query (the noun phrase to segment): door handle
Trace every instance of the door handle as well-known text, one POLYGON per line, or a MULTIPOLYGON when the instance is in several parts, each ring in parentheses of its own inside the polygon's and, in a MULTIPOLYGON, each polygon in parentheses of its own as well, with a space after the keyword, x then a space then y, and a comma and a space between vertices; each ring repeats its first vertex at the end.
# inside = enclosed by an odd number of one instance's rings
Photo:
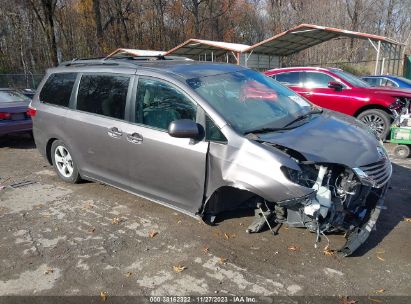
POLYGON ((122 134, 123 134, 121 130, 120 130, 116 127, 111 127, 113 128, 109 128, 107 134, 108 132, 108 135, 114 138, 118 138, 122 136, 122 134))
POLYGON ((300 92, 304 95, 308 95, 309 96, 313 94, 312 92, 300 92))
POLYGON ((127 140, 132 143, 137 144, 141 144, 143 141, 143 136, 141 134, 137 133, 133 133, 131 134, 127 134, 127 140))

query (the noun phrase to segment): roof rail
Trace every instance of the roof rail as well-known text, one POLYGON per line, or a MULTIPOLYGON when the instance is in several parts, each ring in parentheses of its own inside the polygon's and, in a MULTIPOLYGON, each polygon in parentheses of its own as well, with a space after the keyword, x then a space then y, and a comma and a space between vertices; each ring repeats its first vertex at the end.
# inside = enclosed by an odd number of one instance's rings
POLYGON ((85 66, 98 65, 114 65, 130 66, 134 67, 139 64, 143 62, 151 61, 155 61, 159 60, 162 61, 185 60, 183 61, 190 60, 191 62, 191 59, 185 57, 173 56, 155 55, 157 56, 130 56, 124 55, 126 56, 120 56, 108 58, 104 57, 91 58, 79 59, 76 58, 72 60, 61 63, 60 66, 77 66, 81 65, 85 66))

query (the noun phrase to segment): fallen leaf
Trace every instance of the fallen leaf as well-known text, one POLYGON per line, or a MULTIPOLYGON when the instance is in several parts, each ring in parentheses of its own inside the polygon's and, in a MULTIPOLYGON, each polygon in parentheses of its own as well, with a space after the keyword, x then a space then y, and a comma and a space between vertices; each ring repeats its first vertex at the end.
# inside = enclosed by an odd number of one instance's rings
POLYGON ((227 233, 224 233, 224 237, 227 239, 231 238, 230 237, 227 233))
POLYGON ((227 261, 227 259, 223 257, 220 257, 219 260, 220 265, 221 264, 225 264, 227 261))
POLYGON ((386 252, 385 251, 384 249, 379 249, 376 253, 378 254, 382 254, 386 252))
POLYGON ((134 274, 132 272, 128 272, 124 275, 127 277, 130 277, 134 274))
POLYGON ((158 236, 158 232, 157 232, 153 230, 152 229, 149 233, 149 237, 152 238, 154 238, 157 234, 158 236))
POLYGON ((90 203, 92 202, 87 202, 83 205, 82 209, 91 209, 95 206, 90 203))
POLYGON ((120 223, 120 219, 117 217, 116 217, 112 219, 111 222, 114 226, 114 224, 119 224, 120 223))
POLYGON ((46 276, 48 274, 50 274, 54 272, 54 269, 50 268, 48 268, 45 272, 46 276))
POLYGON ((209 251, 209 247, 207 246, 206 245, 203 249, 204 254, 205 253, 208 253, 209 251))
POLYGON ((347 297, 344 297, 342 298, 340 303, 343 304, 355 304, 358 302, 355 300, 351 300, 347 297))
POLYGON ((404 222, 408 222, 411 223, 411 218, 408 218, 404 217, 403 220, 404 222))
POLYGON ((328 244, 323 250, 323 254, 327 256, 331 256, 335 254, 335 251, 331 249, 330 248, 328 244))
POLYGON ((241 226, 245 225, 241 222, 238 224, 241 226))
POLYGON ((382 260, 380 261, 385 261, 385 259, 381 257, 378 255, 377 254, 377 259, 382 260))
POLYGON ((108 293, 105 291, 101 291, 100 293, 100 297, 101 301, 106 301, 108 296, 108 293))
POLYGON ((287 247, 289 251, 298 251, 298 247, 294 245, 290 245, 287 247))
POLYGON ((89 229, 90 234, 91 233, 94 233, 96 229, 93 227, 89 229))
POLYGON ((382 288, 380 289, 379 289, 374 292, 379 293, 380 293, 380 294, 385 292, 385 290, 386 289, 382 288))
POLYGON ((177 265, 178 266, 173 266, 173 270, 177 273, 179 273, 185 270, 186 268, 185 266, 177 265))
POLYGON ((178 220, 177 223, 177 224, 181 224, 182 222, 182 220, 178 220))

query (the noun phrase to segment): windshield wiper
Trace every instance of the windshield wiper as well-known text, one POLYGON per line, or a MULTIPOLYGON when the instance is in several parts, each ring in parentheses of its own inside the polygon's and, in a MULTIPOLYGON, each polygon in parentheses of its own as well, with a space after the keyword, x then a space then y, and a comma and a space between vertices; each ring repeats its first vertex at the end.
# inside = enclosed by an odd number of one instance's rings
POLYGON ((285 125, 284 127, 287 127, 293 124, 298 121, 300 121, 314 114, 320 114, 324 111, 320 108, 313 108, 308 112, 300 116, 299 116, 295 119, 285 125))
POLYGON ((281 130, 284 130, 288 128, 272 128, 264 127, 266 128, 261 128, 250 130, 245 131, 244 134, 244 135, 253 134, 259 134, 273 132, 281 130))
POLYGON ((264 127, 245 131, 243 135, 254 134, 259 134, 273 132, 287 130, 293 129, 292 127, 288 127, 298 121, 302 120, 314 114, 319 114, 323 112, 324 111, 320 108, 313 108, 308 112, 298 117, 292 121, 286 124, 285 126, 281 127, 273 128, 275 127, 264 127))

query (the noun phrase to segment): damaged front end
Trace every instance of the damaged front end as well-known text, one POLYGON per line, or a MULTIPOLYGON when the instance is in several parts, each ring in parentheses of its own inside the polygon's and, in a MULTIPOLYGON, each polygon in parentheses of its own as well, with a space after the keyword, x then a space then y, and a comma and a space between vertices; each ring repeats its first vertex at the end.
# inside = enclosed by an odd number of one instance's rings
MULTIPOLYGON (((380 161, 357 168, 350 168, 338 164, 316 163, 304 160, 294 159, 299 163, 300 171, 283 166, 281 169, 283 173, 291 182, 312 190, 311 194, 298 198, 275 202, 264 202, 264 207, 258 206, 264 216, 264 221, 269 224, 268 219, 277 223, 284 223, 292 227, 305 227, 316 234, 318 242, 323 234, 334 232, 344 232, 347 240, 344 246, 337 251, 346 256, 351 255, 368 237, 378 217, 383 204, 383 200, 392 171, 391 163, 382 150, 380 161)), ((257 232, 252 226, 248 232, 257 232)))

